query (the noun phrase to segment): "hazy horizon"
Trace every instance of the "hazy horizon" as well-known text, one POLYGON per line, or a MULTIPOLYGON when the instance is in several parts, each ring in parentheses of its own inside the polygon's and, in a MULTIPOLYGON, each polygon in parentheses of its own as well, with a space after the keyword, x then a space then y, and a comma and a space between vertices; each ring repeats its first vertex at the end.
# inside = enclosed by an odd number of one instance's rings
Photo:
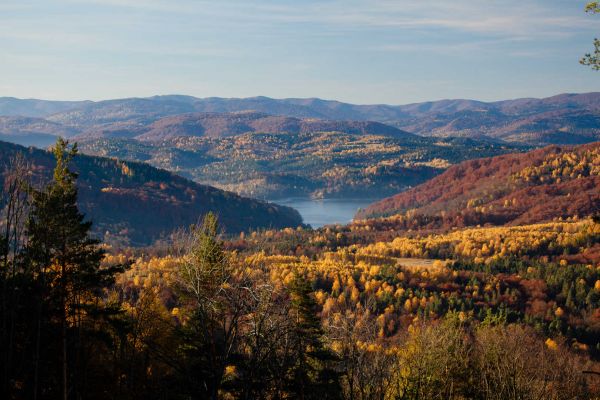
POLYGON ((246 98, 261 95, 273 98, 323 98, 358 104, 405 104, 442 99, 470 99, 490 101, 527 97, 546 97, 561 93, 600 91, 598 73, 578 64, 579 57, 593 50, 592 39, 597 36, 598 17, 584 13, 585 1, 506 0, 501 4, 468 0, 423 2, 414 0, 390 1, 386 0, 274 1, 112 0, 6 0, 0 7, 0 75, 0 96, 65 100, 94 100, 150 96, 162 93, 175 93, 200 97, 246 98))
POLYGON ((505 101, 510 101, 530 98, 533 99, 541 99, 563 95, 580 95, 600 93, 600 91, 582 92, 564 92, 542 97, 536 97, 532 96, 522 97, 504 98, 493 100, 482 100, 475 98, 442 98, 426 100, 420 102, 400 103, 395 104, 391 103, 358 103, 346 102, 335 98, 307 97, 272 97, 263 95, 259 95, 243 97, 232 97, 214 96, 200 97, 187 94, 175 93, 161 94, 146 96, 135 96, 112 98, 88 99, 89 98, 74 99, 23 97, 19 97, 7 95, 0 95, 0 99, 5 98, 12 98, 25 101, 32 100, 45 101, 84 102, 88 101, 93 102, 97 102, 117 100, 136 99, 147 99, 157 97, 168 97, 172 96, 193 97, 200 100, 210 99, 212 98, 230 100, 260 98, 262 97, 274 100, 308 100, 312 99, 326 101, 338 102, 357 105, 377 105, 404 106, 421 103, 445 101, 475 101, 485 103, 491 103, 505 101))

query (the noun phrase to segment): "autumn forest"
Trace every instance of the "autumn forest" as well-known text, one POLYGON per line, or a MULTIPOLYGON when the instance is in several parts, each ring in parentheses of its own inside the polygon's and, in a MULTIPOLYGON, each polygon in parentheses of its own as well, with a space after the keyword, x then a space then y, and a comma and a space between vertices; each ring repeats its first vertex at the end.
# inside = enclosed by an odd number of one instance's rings
POLYGON ((1 0, 0 9, 0 400, 600 400, 600 40, 597 35, 600 1, 351 0, 227 0, 1 0))
MULTIPOLYGON (((225 235, 215 213, 209 212, 198 223, 175 231, 168 241, 145 247, 115 247, 93 239, 90 222, 78 209, 78 174, 71 169, 78 156, 77 146, 60 139, 53 148, 55 162, 52 178, 42 186, 31 172, 32 165, 25 152, 16 152, 4 177, 2 255, 2 377, 4 398, 198 398, 284 399, 289 398, 376 399, 474 398, 489 399, 551 398, 556 399, 593 398, 600 391, 600 216, 591 212, 589 200, 573 215, 556 214, 549 220, 514 225, 511 218, 492 225, 488 221, 495 208, 472 198, 459 214, 428 214, 416 208, 387 217, 360 219, 349 225, 335 225, 315 230, 302 225, 281 229, 261 229, 225 235), (478 225, 465 226, 475 211, 478 225), (449 226, 446 219, 459 225, 449 226)), ((533 164, 509 174, 509 186, 521 187, 524 182, 554 184, 598 176, 597 145, 573 149, 543 151, 533 164)), ((500 212, 514 214, 526 199, 506 193, 501 185, 495 185, 509 200, 501 201, 500 212)), ((469 176, 461 173, 460 180, 468 186, 469 176)), ((412 191, 428 193, 427 184, 412 191)))

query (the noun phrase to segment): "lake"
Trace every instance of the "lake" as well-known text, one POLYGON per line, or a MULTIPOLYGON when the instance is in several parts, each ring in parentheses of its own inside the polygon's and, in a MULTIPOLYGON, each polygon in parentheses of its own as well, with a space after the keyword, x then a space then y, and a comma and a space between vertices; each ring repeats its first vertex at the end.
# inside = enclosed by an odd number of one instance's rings
POLYGON ((299 198, 287 198, 285 199, 269 200, 274 203, 295 208, 301 215, 305 224, 310 224, 313 228, 317 228, 331 224, 346 224, 352 221, 353 217, 359 208, 364 208, 378 199, 321 199, 299 198))

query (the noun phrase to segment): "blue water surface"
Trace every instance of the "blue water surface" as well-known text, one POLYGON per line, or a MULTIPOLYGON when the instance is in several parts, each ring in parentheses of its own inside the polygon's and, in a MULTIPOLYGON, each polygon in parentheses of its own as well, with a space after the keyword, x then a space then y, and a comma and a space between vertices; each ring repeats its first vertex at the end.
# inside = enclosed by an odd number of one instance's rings
POLYGON ((364 208, 378 199, 321 199, 299 198, 286 198, 282 199, 270 200, 274 203, 295 208, 302 216, 305 224, 309 224, 314 228, 318 228, 325 225, 336 224, 345 224, 351 222, 358 209, 364 208))

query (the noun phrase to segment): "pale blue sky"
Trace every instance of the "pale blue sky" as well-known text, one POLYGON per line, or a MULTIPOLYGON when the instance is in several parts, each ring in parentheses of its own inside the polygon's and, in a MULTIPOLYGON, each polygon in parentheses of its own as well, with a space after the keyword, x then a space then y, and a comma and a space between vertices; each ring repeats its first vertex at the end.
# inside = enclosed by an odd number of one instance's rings
POLYGON ((446 98, 468 98, 491 100, 521 97, 542 97, 564 92, 600 91, 600 74, 578 64, 581 55, 592 48, 592 38, 600 33, 600 17, 583 13, 584 0, 398 0, 394 1, 228 0, 213 1, 191 0, 0 0, 0 96, 31 97, 53 99, 101 99, 162 94, 185 94, 197 96, 244 97, 262 95, 273 97, 318 97, 358 103, 386 103, 397 104, 446 98))

